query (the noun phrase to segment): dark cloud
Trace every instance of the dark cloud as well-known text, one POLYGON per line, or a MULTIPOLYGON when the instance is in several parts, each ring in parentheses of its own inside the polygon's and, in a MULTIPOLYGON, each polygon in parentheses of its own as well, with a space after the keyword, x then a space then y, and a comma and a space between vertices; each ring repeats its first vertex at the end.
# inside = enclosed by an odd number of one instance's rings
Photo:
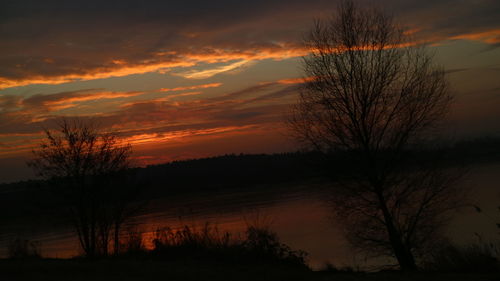
POLYGON ((54 103, 63 102, 70 99, 85 96, 87 96, 93 92, 100 90, 98 89, 86 89, 82 90, 62 92, 53 94, 38 94, 31 96, 27 98, 22 101, 22 106, 29 107, 43 107, 47 104, 54 103))
POLYGON ((469 70, 469 68, 456 68, 452 69, 449 69, 445 70, 446 75, 447 74, 450 74, 458 72, 461 72, 469 70))
MULTIPOLYGON (((276 53, 270 57, 280 58, 285 49, 297 48, 303 32, 310 26, 312 19, 327 15, 334 9, 337 1, 314 0, 310 1, 289 0, 285 1, 274 0, 238 1, 233 0, 213 1, 198 0, 182 1, 32 1, 16 1, 3 1, 0 29, 0 64, 0 83, 5 87, 41 82, 58 83, 75 79, 92 79, 101 77, 126 75, 132 73, 140 73, 182 65, 187 66, 187 60, 192 63, 213 61, 214 52, 218 53, 220 61, 225 56, 229 59, 255 58, 260 60, 259 54, 270 50, 276 53), (130 71, 120 72, 125 67, 130 71)), ((385 0, 379 4, 388 7, 407 24, 422 28, 422 33, 436 38, 457 36, 467 33, 483 32, 500 27, 498 16, 500 2, 492 0, 472 1, 405 1, 385 0)), ((372 1, 359 1, 363 6, 372 1)))
POLYGON ((3 96, 0 96, 0 112, 5 112, 14 110, 18 108, 22 99, 22 98, 18 96, 14 96, 7 95, 3 96))
POLYGON ((269 101, 278 100, 284 98, 288 96, 295 95, 299 92, 300 86, 301 85, 292 85, 277 91, 253 98, 251 102, 256 102, 269 101))

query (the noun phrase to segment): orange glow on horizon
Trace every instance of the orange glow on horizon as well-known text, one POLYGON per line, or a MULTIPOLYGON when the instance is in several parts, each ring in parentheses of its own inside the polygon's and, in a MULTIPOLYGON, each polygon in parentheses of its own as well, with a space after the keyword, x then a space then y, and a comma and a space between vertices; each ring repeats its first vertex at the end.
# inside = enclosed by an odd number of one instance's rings
POLYGON ((140 134, 125 138, 120 141, 123 143, 129 143, 134 146, 135 145, 143 145, 153 143, 157 144, 163 142, 177 140, 188 137, 192 137, 202 135, 209 135, 225 133, 238 130, 244 130, 256 127, 253 125, 246 125, 244 126, 232 126, 212 128, 208 129, 190 130, 184 130, 165 133, 159 134, 158 133, 140 134))
MULTIPOLYGON (((158 145, 166 143, 184 144, 192 142, 194 138, 215 136, 222 137, 243 132, 257 128, 256 125, 245 125, 243 126, 230 126, 196 130, 194 129, 174 131, 165 133, 139 133, 131 136, 118 139, 118 145, 124 145, 129 144, 137 149, 142 150, 154 145, 158 145)), ((20 144, 16 140, 9 143, 4 142, 4 146, 8 146, 10 148, 0 150, 0 156, 5 158, 9 156, 16 155, 25 154, 37 148, 41 142, 45 140, 45 136, 42 132, 35 134, 30 134, 30 136, 34 136, 37 138, 33 138, 20 144)), ((13 134, 11 136, 23 136, 25 135, 13 134)))

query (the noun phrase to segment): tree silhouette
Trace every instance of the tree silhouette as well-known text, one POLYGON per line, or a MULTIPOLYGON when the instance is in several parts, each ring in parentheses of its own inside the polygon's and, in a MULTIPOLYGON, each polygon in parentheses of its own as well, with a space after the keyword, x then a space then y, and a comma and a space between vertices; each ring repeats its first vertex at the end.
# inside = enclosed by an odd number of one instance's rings
POLYGON ((419 144, 446 115, 452 100, 443 70, 434 64, 425 46, 416 45, 394 21, 391 16, 375 8, 360 8, 351 1, 343 1, 333 18, 325 21, 317 20, 304 41, 311 54, 303 58, 303 67, 306 78, 298 102, 294 105, 288 124, 293 135, 301 142, 327 154, 336 156, 336 161, 343 161, 343 172, 349 175, 349 180, 338 181, 334 196, 335 212, 346 225, 348 237, 355 245, 373 254, 394 256, 403 270, 416 270, 415 255, 432 241, 440 226, 447 222, 446 212, 457 207, 460 192, 454 183, 457 177, 424 160, 415 150, 419 144))
POLYGON ((56 187, 57 194, 61 196, 69 206, 72 220, 82 248, 87 256, 107 255, 112 231, 114 232, 115 251, 118 251, 120 227, 128 217, 132 214, 130 205, 137 190, 136 186, 127 182, 128 176, 126 172, 130 165, 131 146, 127 144, 120 144, 115 135, 100 132, 94 124, 76 119, 61 119, 56 130, 45 130, 46 139, 38 149, 33 150, 34 158, 27 163, 39 176, 48 180, 56 187))

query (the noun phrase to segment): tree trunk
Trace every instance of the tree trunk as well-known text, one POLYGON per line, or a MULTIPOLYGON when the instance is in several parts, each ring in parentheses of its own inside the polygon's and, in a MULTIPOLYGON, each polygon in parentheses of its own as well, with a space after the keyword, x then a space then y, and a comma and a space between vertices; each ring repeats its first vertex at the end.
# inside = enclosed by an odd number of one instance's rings
POLYGON ((389 211, 386 204, 385 200, 381 193, 377 193, 378 196, 381 210, 382 210, 390 242, 395 256, 400 266, 401 270, 406 271, 415 271, 418 269, 416 265, 415 260, 411 252, 412 251, 405 246, 402 240, 402 238, 399 232, 396 228, 394 224, 392 216, 389 211))
POLYGON ((121 224, 117 222, 115 222, 114 237, 114 251, 115 255, 118 255, 120 250, 120 243, 119 238, 120 228, 121 224))

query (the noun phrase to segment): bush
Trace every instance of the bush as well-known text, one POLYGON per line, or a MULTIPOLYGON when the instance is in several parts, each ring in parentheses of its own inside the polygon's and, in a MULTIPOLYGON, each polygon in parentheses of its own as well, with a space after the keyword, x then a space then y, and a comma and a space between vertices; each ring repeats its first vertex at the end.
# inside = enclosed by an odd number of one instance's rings
POLYGON ((14 259, 35 258, 41 258, 40 242, 36 242, 23 239, 17 238, 10 242, 8 246, 8 258, 14 259))
POLYGON ((356 271, 355 269, 349 266, 338 267, 333 264, 329 262, 326 262, 323 267, 318 270, 322 272, 339 273, 352 273, 359 272, 359 270, 356 271))
POLYGON ((459 246, 451 243, 450 242, 433 253, 428 263, 424 265, 425 269, 433 271, 450 272, 496 272, 500 271, 499 250, 499 246, 492 243, 477 243, 463 246, 459 246))
POLYGON ((144 244, 143 234, 138 229, 134 228, 131 228, 127 230, 125 240, 121 243, 120 247, 120 251, 129 254, 135 254, 144 252, 147 250, 144 244))
POLYGON ((202 228, 197 230, 193 227, 185 226, 179 230, 174 230, 169 227, 161 229, 157 229, 155 233, 155 238, 153 239, 154 249, 153 251, 159 252, 164 251, 170 251, 176 248, 180 248, 183 250, 206 250, 221 249, 229 247, 234 243, 230 233, 226 232, 221 233, 217 227, 213 227, 206 223, 202 228))
POLYGON ((246 239, 243 243, 243 247, 248 251, 261 258, 267 259, 284 261, 297 264, 305 264, 306 252, 300 250, 298 251, 294 251, 287 245, 279 241, 278 235, 267 228, 261 228, 252 226, 248 226, 246 233, 246 239))
POLYGON ((177 230, 169 228, 158 229, 155 233, 155 237, 153 241, 154 248, 151 252, 153 256, 165 259, 177 259, 181 258, 198 259, 216 259, 233 262, 257 262, 262 263, 271 262, 291 264, 297 266, 306 267, 305 262, 306 253, 302 251, 293 251, 290 247, 285 244, 281 243, 275 233, 266 228, 252 227, 248 227, 243 238, 239 235, 233 235, 228 232, 222 232, 216 227, 206 224, 201 229, 197 229, 187 226, 177 230))

